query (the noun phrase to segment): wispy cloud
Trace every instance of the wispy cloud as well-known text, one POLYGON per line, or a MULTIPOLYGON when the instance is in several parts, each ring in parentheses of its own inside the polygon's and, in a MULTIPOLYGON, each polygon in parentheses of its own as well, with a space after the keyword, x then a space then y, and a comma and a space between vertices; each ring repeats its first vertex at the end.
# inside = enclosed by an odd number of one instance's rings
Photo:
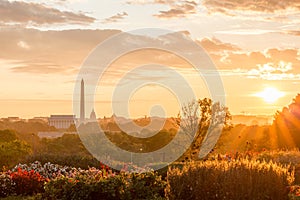
POLYGON ((260 29, 234 29, 232 30, 216 31, 215 33, 219 34, 234 35, 258 35, 270 33, 274 33, 279 32, 274 30, 260 29))
POLYGON ((203 5, 207 7, 210 11, 215 12, 221 12, 225 14, 233 14, 230 12, 235 10, 248 11, 252 11, 263 12, 274 13, 278 11, 286 10, 291 9, 300 10, 300 5, 298 0, 288 0, 284 1, 272 0, 261 0, 257 1, 247 0, 242 0, 238 1, 234 0, 221 0, 223 1, 215 0, 203 0, 203 5))
POLYGON ((139 5, 154 4, 162 4, 171 5, 175 3, 176 2, 178 2, 178 0, 127 0, 126 3, 132 5, 139 5))
POLYGON ((165 11, 159 11, 159 13, 158 14, 154 14, 155 17, 164 19, 169 18, 175 18, 186 17, 197 12, 196 7, 197 7, 197 3, 193 1, 185 1, 178 4, 171 5, 171 7, 169 10, 165 11))
POLYGON ((132 5, 142 5, 153 4, 166 5, 170 7, 168 10, 163 10, 158 13, 153 15, 154 16, 161 19, 178 18, 182 18, 187 17, 190 15, 197 13, 197 11, 198 1, 192 0, 129 0, 125 3, 132 5))
POLYGON ((216 38, 214 37, 212 38, 204 38, 199 41, 197 41, 205 50, 211 53, 215 53, 227 51, 237 51, 241 50, 238 46, 228 43, 224 43, 216 38))
POLYGON ((287 30, 285 31, 284 32, 284 33, 293 35, 298 36, 300 36, 300 30, 287 30))
POLYGON ((127 16, 128 16, 128 13, 127 12, 123 12, 121 13, 117 13, 117 14, 103 20, 102 22, 105 23, 113 23, 118 22, 122 20, 127 16))
POLYGON ((71 24, 89 24, 95 21, 95 18, 86 15, 82 13, 76 13, 68 11, 62 11, 55 8, 49 7, 43 4, 33 3, 29 3, 20 1, 16 1, 0 0, 0 23, 7 23, 30 24, 36 25, 49 24, 62 24, 66 23, 71 24))
POLYGON ((57 73, 62 74, 69 74, 73 72, 73 69, 69 67, 67 69, 66 67, 51 63, 31 63, 31 64, 19 66, 13 67, 12 66, 11 71, 16 72, 22 73, 26 73, 41 74, 41 72, 44 74, 53 74, 57 73))

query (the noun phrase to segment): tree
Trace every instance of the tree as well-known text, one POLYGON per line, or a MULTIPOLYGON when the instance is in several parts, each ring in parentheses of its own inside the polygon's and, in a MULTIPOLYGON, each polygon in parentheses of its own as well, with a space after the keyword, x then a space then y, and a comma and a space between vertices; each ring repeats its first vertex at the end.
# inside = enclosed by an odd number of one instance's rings
POLYGON ((6 129, 4 130, 0 130, 0 142, 9 142, 17 139, 17 136, 15 131, 6 129))
POLYGON ((190 146, 186 152, 179 158, 179 161, 198 160, 201 145, 204 139, 210 139, 216 129, 221 129, 225 128, 227 129, 231 128, 230 119, 231 121, 231 115, 227 107, 223 106, 219 102, 213 103, 211 99, 206 98, 195 101, 191 101, 186 105, 182 107, 182 112, 178 114, 175 123, 180 128, 183 133, 193 140, 192 144, 190 146))
POLYGON ((24 158, 26 156, 30 155, 31 151, 31 149, 29 145, 26 142, 18 140, 12 140, 14 141, 4 142, 0 143, 0 165, 1 167, 5 166, 8 167, 12 167, 20 162, 20 160, 24 158))
POLYGON ((299 148, 300 146, 300 133, 299 135, 300 129, 300 94, 296 94, 298 95, 293 99, 291 104, 287 107, 283 107, 282 111, 277 111, 274 116, 274 120, 272 126, 273 126, 273 130, 276 130, 276 132, 278 139, 278 143, 279 147, 285 147, 294 148, 295 146, 299 148), (287 141, 287 138, 284 136, 289 136, 287 135, 291 136, 293 141, 287 141))

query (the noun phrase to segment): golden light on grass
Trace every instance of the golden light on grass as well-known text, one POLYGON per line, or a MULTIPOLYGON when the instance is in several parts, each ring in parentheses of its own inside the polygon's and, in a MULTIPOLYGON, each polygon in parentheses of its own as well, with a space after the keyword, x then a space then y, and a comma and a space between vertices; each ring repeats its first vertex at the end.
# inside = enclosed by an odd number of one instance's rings
POLYGON ((275 88, 271 87, 268 87, 266 88, 262 91, 254 95, 261 98, 267 103, 273 103, 277 101, 278 99, 284 96, 284 92, 282 92, 280 91, 275 88))

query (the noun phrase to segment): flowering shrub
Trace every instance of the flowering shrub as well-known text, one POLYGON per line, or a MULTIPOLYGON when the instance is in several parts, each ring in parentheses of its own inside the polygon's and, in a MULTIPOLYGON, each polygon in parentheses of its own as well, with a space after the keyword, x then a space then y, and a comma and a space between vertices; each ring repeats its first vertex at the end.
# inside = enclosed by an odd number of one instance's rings
POLYGON ((231 199, 278 199, 283 200, 288 199, 288 188, 292 183, 294 178, 293 170, 271 162, 269 163, 251 160, 241 159, 240 160, 222 161, 210 161, 200 162, 196 164, 187 164, 181 169, 175 168, 168 171, 166 194, 168 199, 195 199, 208 200, 231 199))
POLYGON ((8 173, 5 172, 0 174, 0 198, 3 197, 10 196, 8 195, 13 195, 15 191, 15 184, 12 179, 9 173, 8 173))
POLYGON ((28 165, 26 164, 19 164, 15 166, 12 170, 12 171, 16 171, 19 169, 25 170, 26 171, 30 171, 32 170, 38 173, 44 177, 50 179, 56 178, 58 176, 62 176, 60 175, 67 176, 73 176, 74 173, 81 170, 79 167, 79 169, 72 167, 65 166, 61 166, 56 164, 51 164, 50 162, 46 163, 43 166, 40 162, 36 161, 35 162, 28 165))
POLYGON ((15 191, 18 196, 20 194, 25 195, 30 195, 43 192, 44 190, 44 184, 47 180, 37 172, 36 172, 33 170, 29 171, 23 170, 19 168, 17 171, 18 172, 13 172, 10 174, 11 178, 11 179, 15 184, 15 191))
POLYGON ((25 158, 21 161, 24 163, 33 163, 37 160, 41 162, 43 164, 48 162, 57 164, 61 166, 70 166, 83 169, 87 169, 91 167, 99 167, 99 161, 91 156, 73 154, 71 155, 54 154, 42 153, 38 153, 40 154, 35 154, 25 158))
POLYGON ((140 167, 132 163, 128 163, 124 164, 123 162, 122 166, 120 163, 120 166, 117 166, 121 168, 121 170, 119 171, 123 172, 138 173, 143 173, 153 171, 153 169, 148 166, 140 167))
POLYGON ((43 199, 76 199, 120 199, 120 197, 124 192, 125 182, 126 181, 119 176, 115 176, 114 178, 99 178, 101 176, 91 177, 86 174, 84 175, 80 175, 75 178, 68 178, 63 176, 59 178, 53 180, 49 182, 45 185, 45 192, 43 195, 43 199))
POLYGON ((123 199, 152 199, 163 198, 164 194, 165 182, 158 176, 154 172, 150 172, 142 174, 135 174, 121 173, 117 175, 111 172, 105 172, 101 173, 93 170, 79 172, 73 178, 62 176, 55 179, 49 182, 45 186, 45 192, 43 195, 43 199, 104 199, 108 200, 123 199))
POLYGON ((145 169, 138 168, 132 164, 124 165, 122 170, 118 173, 114 172, 105 165, 100 166, 101 169, 91 168, 87 170, 48 163, 43 164, 36 162, 26 165, 19 164, 10 171, 0 173, 0 197, 11 196, 11 200, 18 197, 14 195, 21 195, 20 199, 25 198, 24 195, 36 195, 31 198, 51 200, 56 199, 68 200, 71 199, 109 199, 117 199, 121 200, 134 199, 199 199, 203 200, 236 199, 255 199, 259 200, 268 199, 300 199, 300 186, 292 186, 294 171, 288 166, 283 166, 270 162, 245 159, 239 156, 239 158, 209 160, 195 163, 178 163, 172 164, 173 168, 169 168, 167 178, 167 182, 160 177, 157 172, 145 172, 145 169), (128 171, 132 172, 136 171, 145 173, 127 173, 128 171))

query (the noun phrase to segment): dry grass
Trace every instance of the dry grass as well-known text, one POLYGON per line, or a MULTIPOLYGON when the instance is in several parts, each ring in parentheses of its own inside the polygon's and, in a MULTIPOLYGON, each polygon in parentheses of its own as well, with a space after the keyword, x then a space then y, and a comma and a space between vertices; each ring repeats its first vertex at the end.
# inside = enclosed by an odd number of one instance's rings
POLYGON ((238 160, 226 161, 217 161, 217 160, 201 162, 186 164, 182 169, 174 168, 169 170, 167 180, 168 184, 166 190, 166 195, 168 199, 181 199, 218 200, 222 199, 231 200, 283 200, 288 199, 288 187, 294 182, 294 172, 287 166, 285 167, 279 164, 268 162, 243 159, 238 160))

